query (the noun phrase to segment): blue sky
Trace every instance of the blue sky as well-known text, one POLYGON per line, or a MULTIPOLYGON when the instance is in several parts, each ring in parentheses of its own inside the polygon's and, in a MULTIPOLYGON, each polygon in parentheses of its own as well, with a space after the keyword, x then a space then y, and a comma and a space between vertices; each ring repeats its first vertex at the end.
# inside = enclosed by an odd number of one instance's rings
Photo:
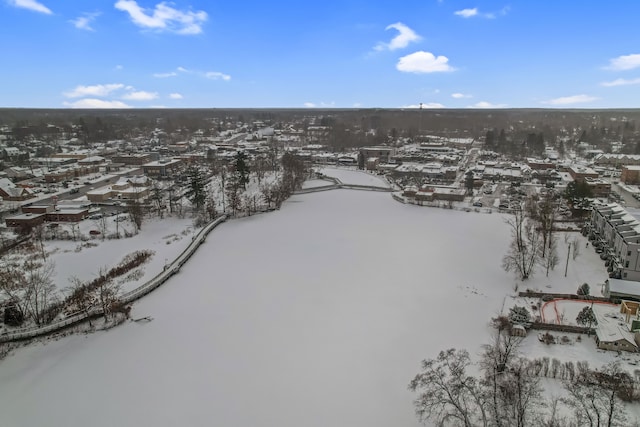
POLYGON ((150 107, 193 108, 275 107, 282 108, 324 107, 403 108, 422 104, 426 108, 635 108, 640 106, 640 34, 637 30, 640 2, 625 0, 567 2, 554 0, 476 1, 444 0, 399 1, 327 0, 322 2, 181 0, 162 2, 154 0, 0 0, 0 36, 3 59, 0 68, 0 106, 55 108, 146 108, 150 107))

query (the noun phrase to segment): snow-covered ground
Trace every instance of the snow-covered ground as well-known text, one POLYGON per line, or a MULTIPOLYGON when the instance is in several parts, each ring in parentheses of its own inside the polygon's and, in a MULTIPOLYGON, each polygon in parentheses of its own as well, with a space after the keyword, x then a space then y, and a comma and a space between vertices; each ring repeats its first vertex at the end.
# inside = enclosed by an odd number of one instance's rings
POLYGON ((327 167, 317 169, 317 171, 327 176, 339 179, 343 184, 362 185, 386 188, 390 187, 389 183, 383 177, 366 172, 352 169, 327 167))
MULTIPOLYGON (((141 232, 129 238, 103 240, 99 237, 85 241, 59 240, 45 241, 45 247, 56 267, 54 281, 60 291, 70 285, 70 278, 75 277, 84 282, 92 280, 98 276, 100 269, 107 271, 118 264, 128 254, 142 250, 152 250, 154 254, 149 261, 142 265, 138 276, 122 283, 122 292, 136 288, 161 272, 165 264, 174 260, 191 242, 191 237, 196 231, 192 225, 193 220, 188 218, 182 219, 173 217, 160 220, 156 217, 143 221, 141 232)), ((100 220, 86 220, 79 223, 79 232, 86 236, 91 229, 100 229, 100 220)), ((119 223, 120 233, 125 229, 132 233, 135 227, 128 219, 119 223)), ((115 232, 115 217, 106 217, 107 234, 115 232)))
MULTIPOLYGON (((276 212, 226 222, 218 228, 176 276, 133 306, 132 317, 152 316, 150 323, 131 322, 106 332, 65 338, 20 349, 0 363, 0 406, 3 424, 14 426, 54 425, 77 426, 149 425, 159 426, 418 426, 407 385, 419 369, 420 359, 435 357, 441 349, 464 348, 476 356, 490 333, 487 321, 514 303, 514 279, 501 270, 501 259, 509 243, 509 231, 501 215, 418 207, 395 202, 388 194, 353 191, 331 191, 294 196, 276 212)), ((567 279, 560 265, 547 279, 542 273, 520 286, 572 293, 580 283, 605 279, 605 268, 593 250, 584 250, 570 265, 567 279)), ((563 352, 566 346, 545 346, 528 337, 525 343, 526 353, 563 352)), ((594 343, 586 339, 572 347, 592 350, 576 353, 587 356, 595 351, 594 343)))
POLYGON ((318 179, 312 179, 305 181, 302 186, 303 189, 317 188, 330 186, 335 185, 334 182, 326 180, 318 179))

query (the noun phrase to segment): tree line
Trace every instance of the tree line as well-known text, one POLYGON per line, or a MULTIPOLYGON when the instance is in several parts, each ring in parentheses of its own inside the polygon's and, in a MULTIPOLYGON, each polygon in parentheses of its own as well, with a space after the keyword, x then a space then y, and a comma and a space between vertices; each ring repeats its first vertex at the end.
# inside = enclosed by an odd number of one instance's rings
POLYGON ((468 351, 452 349, 441 351, 436 358, 423 360, 420 371, 409 384, 409 389, 417 394, 414 403, 416 414, 420 421, 432 423, 439 426, 490 427, 526 427, 531 425, 550 427, 608 427, 633 425, 622 402, 638 402, 638 391, 635 379, 622 369, 619 363, 610 363, 598 369, 593 369, 585 362, 563 364, 555 359, 550 362, 548 358, 529 360, 520 355, 519 348, 522 338, 513 336, 509 319, 501 317, 493 320, 494 333, 490 343, 484 345, 478 362, 472 361, 468 351), (562 397, 550 397, 544 393, 542 377, 561 382, 564 391, 562 397), (567 410, 561 411, 561 404, 567 410))

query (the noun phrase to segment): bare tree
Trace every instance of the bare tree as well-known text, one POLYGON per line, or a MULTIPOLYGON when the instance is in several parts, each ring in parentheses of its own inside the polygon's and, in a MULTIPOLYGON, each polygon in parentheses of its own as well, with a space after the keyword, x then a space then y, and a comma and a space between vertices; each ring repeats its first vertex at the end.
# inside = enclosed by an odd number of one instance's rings
POLYGON ((575 260, 579 256, 580 252, 580 246, 579 241, 575 236, 574 239, 571 240, 572 252, 572 259, 575 260))
POLYGON ((103 214, 99 219, 95 220, 95 223, 97 227, 101 234, 101 239, 105 241, 106 235, 108 230, 107 219, 103 214))
POLYGON ((21 265, 4 260, 0 268, 0 292, 2 294, 17 313, 16 319, 18 324, 22 323, 26 314, 27 309, 23 291, 24 277, 24 270, 21 265))
POLYGON ((409 383, 409 390, 419 393, 414 403, 417 416, 423 422, 429 420, 438 425, 461 425, 466 427, 479 426, 488 426, 489 422, 485 409, 485 404, 482 391, 476 378, 470 375, 466 371, 471 362, 467 351, 451 349, 445 351, 441 351, 436 359, 423 360, 421 372, 409 383))
POLYGON ((509 426, 525 427, 530 425, 534 415, 541 402, 542 390, 539 377, 529 374, 529 361, 523 358, 518 357, 511 361, 500 382, 500 398, 509 426))
POLYGON ((43 240, 44 240, 44 224, 40 224, 32 228, 32 234, 36 241, 39 247, 42 257, 43 262, 46 262, 46 252, 44 246, 43 240))
POLYGON ((242 202, 243 187, 241 181, 232 176, 232 179, 228 180, 226 185, 225 192, 230 209, 231 208, 233 215, 241 208, 242 202))
MULTIPOLYGON (((81 312, 86 314, 92 307, 95 302, 95 299, 87 285, 74 275, 69 279, 71 286, 67 288, 68 296, 65 302, 70 310, 73 312, 81 312)), ((90 326, 92 326, 91 319, 89 319, 90 326)))
POLYGON ((545 258, 547 253, 547 249, 551 249, 553 238, 555 219, 558 213, 559 206, 556 195, 553 191, 549 191, 541 198, 532 198, 527 205, 528 216, 536 223, 536 227, 539 231, 542 237, 541 253, 541 257, 545 258))
POLYGON ((72 222, 68 223, 72 236, 73 241, 75 241, 79 238, 80 238, 79 228, 79 224, 76 222, 72 222))
POLYGON ((598 427, 605 426, 610 427, 627 425, 627 414, 618 397, 621 394, 629 394, 633 387, 633 379, 626 373, 621 370, 620 366, 617 362, 606 365, 599 371, 592 371, 579 364, 579 371, 574 380, 565 382, 565 389, 568 393, 568 397, 563 400, 574 410, 574 414, 577 424, 583 426, 598 427))
POLYGON ((119 294, 122 287, 116 281, 108 277, 106 268, 101 268, 99 275, 100 279, 97 283, 97 289, 96 287, 98 301, 102 310, 105 321, 108 321, 119 302, 119 294))
POLYGON ((274 185, 266 183, 264 185, 260 186, 260 190, 264 201, 267 205, 267 208, 271 208, 271 204, 273 203, 274 199, 274 185))
POLYGON ((136 228, 136 231, 140 231, 143 222, 144 216, 144 211, 141 202, 138 197, 137 191, 135 198, 130 200, 127 205, 127 211, 130 217, 136 228))
POLYGON ((48 311, 51 305, 58 300, 56 289, 52 279, 55 271, 55 265, 52 261, 41 264, 30 261, 24 263, 24 304, 27 313, 34 321, 36 325, 40 326, 53 320, 52 316, 48 311))
POLYGON ((489 411, 494 422, 497 427, 505 426, 509 425, 505 419, 504 408, 503 382, 505 378, 505 374, 513 359, 517 357, 518 348, 522 340, 522 338, 513 335, 511 322, 505 317, 499 317, 492 320, 492 325, 494 329, 491 343, 484 346, 484 350, 480 362, 480 366, 484 374, 482 380, 482 385, 485 390, 485 394, 489 411))
MULTIPOLYGON (((560 260, 557 249, 557 243, 556 238, 552 236, 549 241, 549 245, 547 251, 546 257, 540 256, 540 262, 543 268, 545 268, 547 278, 550 270, 554 270, 557 265, 559 264, 560 260)), ((542 247, 544 248, 544 244, 542 247)))
POLYGON ((505 271, 509 272, 513 271, 519 276, 521 280, 526 280, 532 275, 540 253, 540 234, 536 231, 534 226, 531 222, 527 221, 524 210, 520 209, 514 209, 512 216, 505 221, 511 229, 512 239, 507 253, 503 258, 502 266, 505 271))
POLYGON ((165 190, 159 183, 159 181, 155 181, 152 183, 151 190, 150 197, 149 197, 152 202, 157 214, 160 219, 163 219, 165 206, 164 203, 164 196, 163 194, 165 190))

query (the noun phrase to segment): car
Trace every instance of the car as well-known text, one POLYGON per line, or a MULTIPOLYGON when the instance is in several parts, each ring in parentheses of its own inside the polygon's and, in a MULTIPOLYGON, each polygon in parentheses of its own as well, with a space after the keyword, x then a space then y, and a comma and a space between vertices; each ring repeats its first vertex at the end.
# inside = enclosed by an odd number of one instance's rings
POLYGON ((79 192, 79 189, 77 188, 73 188, 70 190, 70 194, 75 194, 79 192))
POLYGON ((90 185, 93 184, 89 181, 84 181, 83 184, 86 185, 90 185))
POLYGON ((483 205, 483 203, 479 201, 475 202, 473 204, 474 207, 482 207, 483 205))
POLYGON ((99 214, 94 214, 89 216, 88 218, 94 220, 100 219, 104 217, 105 216, 101 213, 97 213, 99 214))
POLYGON ((118 215, 120 216, 116 216, 114 220, 117 222, 125 221, 129 218, 128 217, 127 215, 118 215))

